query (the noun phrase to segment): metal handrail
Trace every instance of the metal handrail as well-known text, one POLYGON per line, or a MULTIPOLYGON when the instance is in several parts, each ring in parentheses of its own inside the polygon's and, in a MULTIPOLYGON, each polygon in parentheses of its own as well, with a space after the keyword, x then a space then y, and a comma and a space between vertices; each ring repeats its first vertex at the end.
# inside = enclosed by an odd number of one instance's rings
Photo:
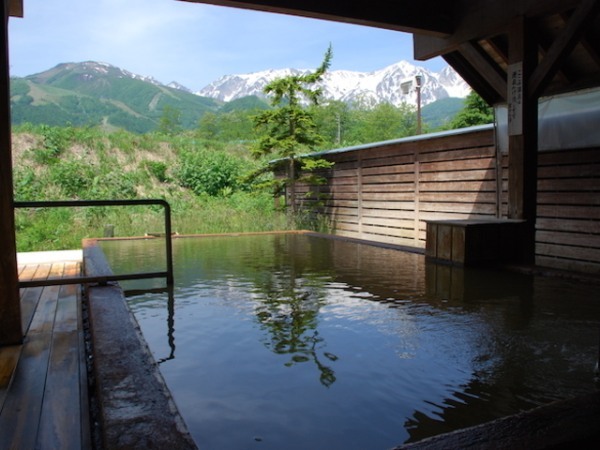
POLYGON ((14 202, 14 208, 39 208, 109 206, 152 205, 158 205, 163 207, 164 211, 165 245, 167 268, 166 272, 153 272, 132 274, 116 275, 107 275, 87 277, 79 277, 69 278, 19 282, 19 287, 31 287, 43 285, 51 285, 74 284, 97 282, 104 284, 111 281, 165 277, 167 282, 167 286, 173 286, 174 282, 173 269, 172 244, 171 209, 169 204, 165 200, 159 199, 132 199, 128 200, 74 200, 52 201, 22 201, 14 202))

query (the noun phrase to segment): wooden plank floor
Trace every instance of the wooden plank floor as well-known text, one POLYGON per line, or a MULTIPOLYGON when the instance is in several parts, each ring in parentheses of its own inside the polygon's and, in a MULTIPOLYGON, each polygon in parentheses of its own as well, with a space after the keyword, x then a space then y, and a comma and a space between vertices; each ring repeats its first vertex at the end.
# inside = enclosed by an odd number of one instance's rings
MULTIPOLYGON (((25 335, 23 345, 0 347, 0 449, 90 449, 89 416, 85 359, 80 302, 80 285, 65 285, 27 288, 21 289, 22 322, 25 335)), ((80 261, 33 262, 29 261, 19 266, 19 277, 21 281, 66 276, 77 276, 80 272, 80 261)))

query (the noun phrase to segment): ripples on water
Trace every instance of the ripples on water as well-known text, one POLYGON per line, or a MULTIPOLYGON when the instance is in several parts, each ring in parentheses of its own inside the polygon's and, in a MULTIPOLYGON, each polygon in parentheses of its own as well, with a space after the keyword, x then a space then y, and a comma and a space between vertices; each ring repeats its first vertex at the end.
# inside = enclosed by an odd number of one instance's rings
MULTIPOLYGON (((170 388, 196 441, 202 449, 239 449, 257 445, 264 449, 349 448, 386 448, 507 415, 559 399, 576 396, 595 389, 591 371, 596 360, 600 315, 596 287, 561 280, 479 270, 470 271, 427 263, 422 256, 353 243, 296 235, 268 235, 174 240, 176 286, 172 297, 147 293, 128 299, 170 388)), ((117 273, 163 269, 162 242, 121 242, 104 247, 117 273)))

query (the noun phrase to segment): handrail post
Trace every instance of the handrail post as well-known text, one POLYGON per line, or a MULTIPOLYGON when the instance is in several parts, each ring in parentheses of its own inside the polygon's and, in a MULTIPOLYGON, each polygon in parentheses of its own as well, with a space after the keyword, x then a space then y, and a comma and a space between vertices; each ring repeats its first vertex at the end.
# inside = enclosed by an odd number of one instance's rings
MULTIPOLYGON (((165 276, 168 287, 172 287, 174 283, 173 266, 172 243, 171 209, 169 203, 163 199, 130 199, 128 200, 74 200, 52 201, 20 201, 12 203, 14 208, 65 207, 113 206, 142 205, 162 205, 164 209, 165 245, 167 270, 165 276)), ((110 277, 114 280, 119 279, 141 279, 140 274, 132 274, 124 276, 110 277)), ((38 282, 19 282, 20 287, 32 285, 38 282)), ((71 284, 75 279, 70 279, 65 282, 55 284, 71 284)), ((156 274, 151 273, 153 278, 156 274)), ((162 272, 159 276, 163 276, 162 272)))
POLYGON ((165 200, 163 204, 165 213, 164 215, 165 219, 165 239, 166 251, 167 273, 166 279, 168 287, 173 286, 174 282, 173 267, 172 242, 171 212, 171 207, 165 200))

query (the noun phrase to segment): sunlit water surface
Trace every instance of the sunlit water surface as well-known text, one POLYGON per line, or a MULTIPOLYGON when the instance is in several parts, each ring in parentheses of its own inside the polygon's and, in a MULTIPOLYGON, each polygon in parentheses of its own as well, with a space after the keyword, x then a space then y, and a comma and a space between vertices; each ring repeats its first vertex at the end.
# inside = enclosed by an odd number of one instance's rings
MULTIPOLYGON (((481 270, 470 271, 429 263, 420 255, 342 241, 302 235, 271 235, 177 239, 174 244, 176 286, 173 295, 148 294, 129 297, 129 302, 192 435, 201 449, 382 449, 497 418, 557 400, 595 391, 592 370, 597 358, 600 311, 598 287, 563 280, 481 270)), ((164 243, 157 241, 122 241, 101 244, 116 273, 164 269, 164 243)), ((153 281, 124 283, 125 288, 149 287, 153 281)))

